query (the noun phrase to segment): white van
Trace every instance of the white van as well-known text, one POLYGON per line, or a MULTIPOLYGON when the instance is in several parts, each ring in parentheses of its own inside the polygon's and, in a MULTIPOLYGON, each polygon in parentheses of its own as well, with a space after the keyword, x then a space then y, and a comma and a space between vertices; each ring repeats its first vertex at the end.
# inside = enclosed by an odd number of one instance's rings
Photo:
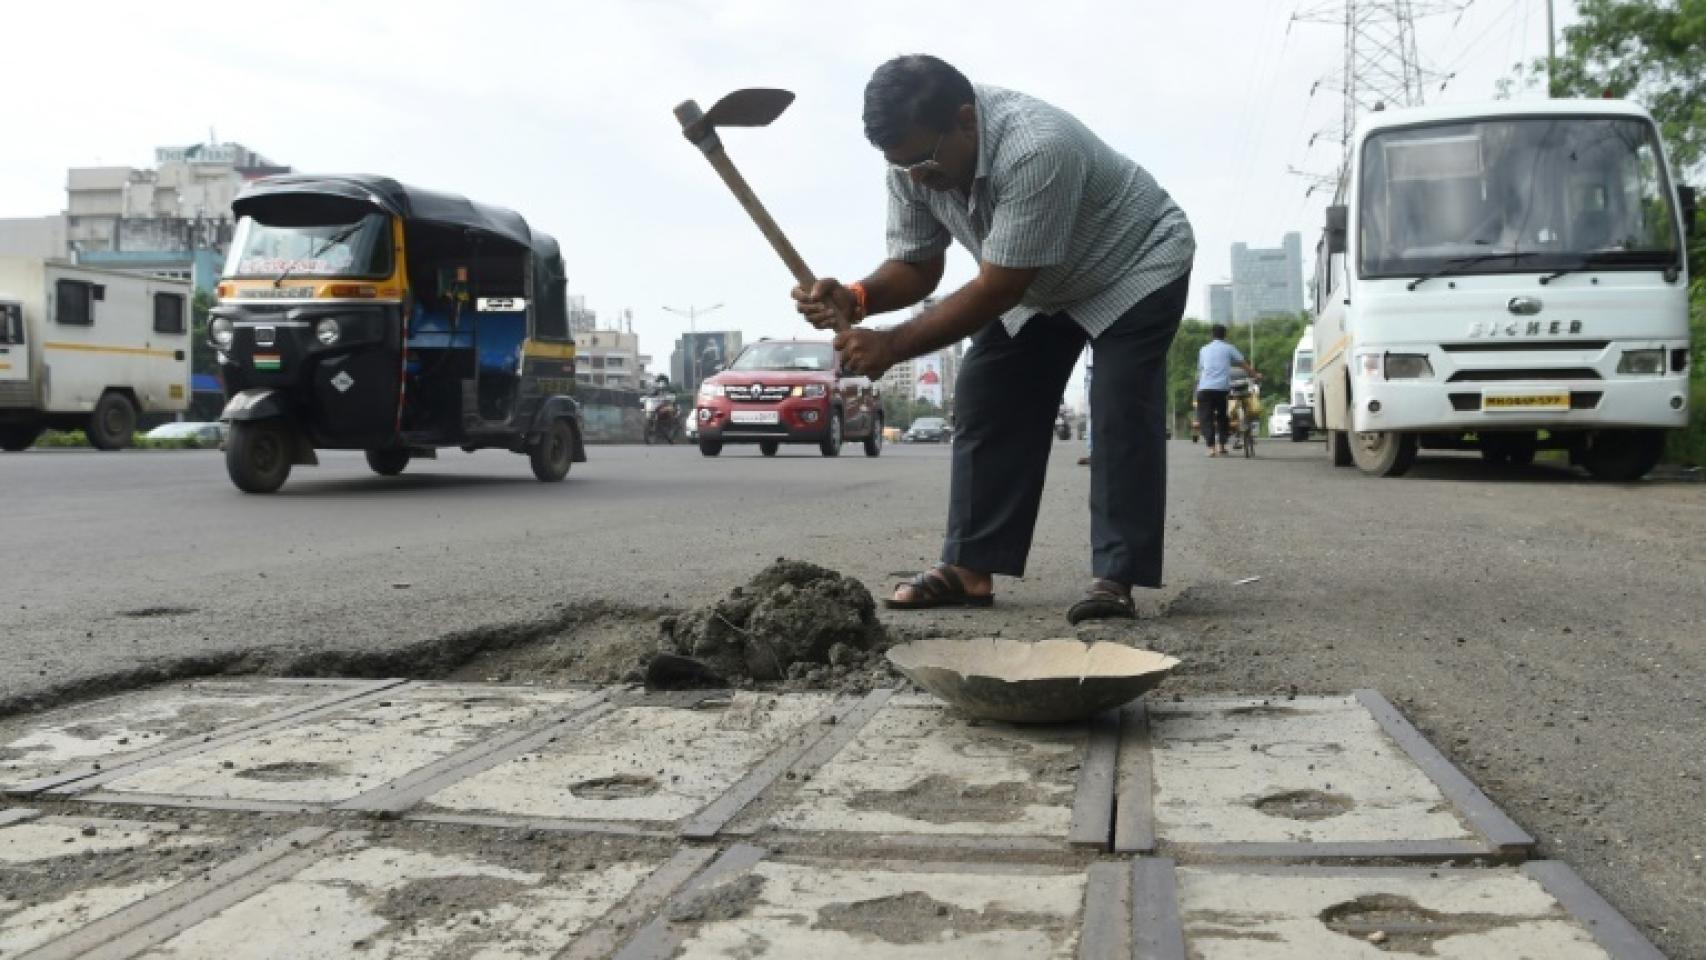
POLYGON ((0 258, 0 450, 17 451, 29 448, 45 429, 83 430, 96 449, 115 449, 130 444, 140 414, 183 412, 190 401, 190 283, 35 258, 0 258))
POLYGON ((1684 223, 1692 225, 1693 190, 1676 185, 1656 126, 1642 107, 1618 100, 1552 100, 1375 111, 1358 127, 1346 178, 1327 214, 1315 281, 1320 311, 1315 321, 1315 421, 1327 431, 1333 462, 1384 477, 1404 473, 1420 448, 1478 449, 1489 462, 1526 463, 1545 447, 1561 448, 1600 480, 1629 481, 1648 473, 1663 452, 1664 431, 1687 425, 1690 341, 1684 223))
POLYGON ((1290 365, 1290 385, 1289 432, 1293 442, 1306 442, 1315 423, 1313 417, 1313 389, 1314 327, 1311 323, 1305 329, 1294 349, 1290 365))

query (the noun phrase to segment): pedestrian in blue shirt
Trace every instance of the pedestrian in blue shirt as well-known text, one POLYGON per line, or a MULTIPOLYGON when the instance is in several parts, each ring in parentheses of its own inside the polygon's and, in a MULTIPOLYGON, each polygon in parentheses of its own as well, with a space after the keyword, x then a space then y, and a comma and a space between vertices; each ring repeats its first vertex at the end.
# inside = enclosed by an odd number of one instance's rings
POLYGON ((1234 367, 1241 368, 1253 378, 1257 373, 1235 346, 1226 341, 1227 329, 1222 323, 1212 326, 1212 340, 1199 350, 1197 397, 1200 428, 1210 457, 1230 455, 1226 445, 1230 432, 1227 404, 1231 385, 1231 372, 1234 367))

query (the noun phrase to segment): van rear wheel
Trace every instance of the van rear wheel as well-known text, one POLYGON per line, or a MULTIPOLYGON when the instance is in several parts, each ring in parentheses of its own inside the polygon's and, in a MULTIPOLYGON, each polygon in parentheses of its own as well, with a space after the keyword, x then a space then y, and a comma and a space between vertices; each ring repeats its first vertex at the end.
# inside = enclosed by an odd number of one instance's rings
POLYGON ((45 429, 43 425, 31 423, 0 424, 0 449, 9 452, 20 452, 31 447, 45 429))
POLYGON ((114 391, 104 393, 91 412, 86 430, 86 435, 90 445, 99 450, 116 450, 132 445, 138 415, 136 409, 124 394, 114 391))
POLYGON ((232 423, 225 447, 227 471, 234 485, 246 493, 262 494, 274 492, 282 486, 291 471, 293 438, 289 426, 278 420, 240 421, 232 423))

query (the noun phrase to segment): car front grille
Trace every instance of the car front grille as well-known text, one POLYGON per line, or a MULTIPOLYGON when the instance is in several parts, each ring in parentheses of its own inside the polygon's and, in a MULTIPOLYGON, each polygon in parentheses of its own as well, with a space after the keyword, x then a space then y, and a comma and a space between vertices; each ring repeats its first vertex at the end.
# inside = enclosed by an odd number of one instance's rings
POLYGON ((771 403, 778 402, 788 397, 794 387, 787 385, 761 385, 755 384, 750 386, 730 385, 725 387, 725 396, 732 402, 760 402, 771 403))
POLYGON ((1567 380, 1597 380, 1602 379, 1596 369, 1585 368, 1488 368, 1459 370, 1450 377, 1448 382, 1481 382, 1567 380))

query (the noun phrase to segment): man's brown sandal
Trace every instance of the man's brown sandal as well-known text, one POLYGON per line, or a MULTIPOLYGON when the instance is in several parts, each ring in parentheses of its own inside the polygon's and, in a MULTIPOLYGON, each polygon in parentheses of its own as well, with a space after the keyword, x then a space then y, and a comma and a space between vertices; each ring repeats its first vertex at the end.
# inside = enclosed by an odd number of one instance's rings
POLYGON ((910 600, 902 600, 890 597, 884 599, 885 606, 890 609, 908 610, 942 607, 990 607, 994 601, 993 595, 974 595, 967 593, 963 581, 952 568, 946 565, 939 565, 918 575, 904 584, 897 584, 896 589, 903 585, 911 588, 914 594, 910 600))
POLYGON ((1074 625, 1087 620, 1120 619, 1136 619, 1135 605, 1129 594, 1120 591, 1109 581, 1096 580, 1083 599, 1070 606, 1067 616, 1068 622, 1074 625))

